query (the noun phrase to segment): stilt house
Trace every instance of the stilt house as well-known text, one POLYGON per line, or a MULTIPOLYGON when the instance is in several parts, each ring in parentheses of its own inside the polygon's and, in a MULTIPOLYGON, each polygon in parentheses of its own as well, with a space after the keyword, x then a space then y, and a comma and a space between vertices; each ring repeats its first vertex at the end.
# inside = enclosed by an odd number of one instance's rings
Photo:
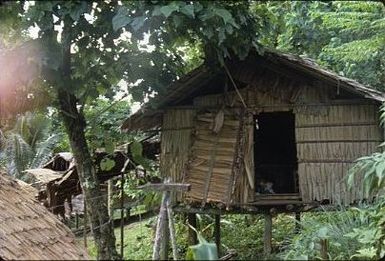
POLYGON ((202 205, 209 203, 228 208, 249 208, 254 206, 289 205, 309 204, 313 202, 321 202, 349 204, 363 198, 361 181, 357 180, 353 190, 348 189, 345 178, 354 160, 361 156, 375 152, 383 139, 383 133, 379 125, 379 107, 385 99, 385 94, 321 68, 310 59, 265 50, 263 55, 252 53, 244 60, 233 59, 226 61, 226 67, 204 64, 173 83, 165 94, 156 97, 125 121, 122 128, 127 131, 156 129, 161 131, 161 147, 160 166, 162 175, 175 181, 191 184, 191 191, 177 197, 179 202, 202 205), (269 188, 267 194, 259 189, 267 184, 269 188))

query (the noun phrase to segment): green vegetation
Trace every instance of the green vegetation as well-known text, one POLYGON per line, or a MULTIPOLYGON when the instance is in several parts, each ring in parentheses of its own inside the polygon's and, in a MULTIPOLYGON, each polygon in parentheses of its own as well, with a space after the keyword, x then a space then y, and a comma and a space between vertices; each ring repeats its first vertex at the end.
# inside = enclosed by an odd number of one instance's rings
MULTIPOLYGON (((300 225, 300 232, 295 234, 295 218, 291 215, 282 214, 273 218, 273 254, 268 258, 278 260, 309 260, 320 259, 320 239, 326 239, 328 243, 328 249, 329 259, 336 260, 359 259, 377 259, 384 255, 384 233, 381 228, 385 220, 385 204, 380 202, 371 206, 363 205, 358 208, 352 208, 348 209, 343 207, 337 211, 323 211, 315 213, 303 213, 300 225)), ((222 255, 232 248, 238 253, 236 259, 243 260, 258 259, 258 260, 266 258, 263 254, 263 238, 264 220, 262 216, 242 215, 224 215, 221 222, 221 249, 222 255)), ((152 254, 152 242, 155 231, 151 228, 154 224, 156 218, 153 218, 126 226, 124 230, 124 259, 134 260, 150 259, 152 254)), ((177 215, 177 241, 179 256, 186 257, 188 248, 187 239, 187 227, 179 215, 177 215)), ((200 216, 199 228, 204 238, 209 242, 214 242, 212 223, 214 219, 207 215, 200 216)), ((117 240, 117 246, 120 247, 120 229, 116 227, 115 232, 117 240)), ((92 240, 89 244, 89 253, 95 257, 95 250, 92 240)), ((79 244, 83 243, 79 238, 79 244)), ((169 256, 173 256, 170 251, 169 256)))
MULTIPOLYGON (((152 236, 154 233, 152 229, 147 224, 153 220, 148 220, 132 224, 125 227, 124 232, 124 240, 123 238, 124 246, 124 259, 133 260, 147 260, 151 259, 152 253, 152 236)), ((96 258, 96 249, 93 241, 91 237, 88 238, 89 242, 88 249, 91 256, 96 258)), ((120 228, 116 228, 114 231, 117 239, 116 242, 117 249, 120 249, 120 228)), ((83 242, 79 237, 79 244, 83 244, 83 242)))
MULTIPOLYGON (((11 61, 0 61, 2 69, 1 79, 13 78, 7 85, 7 93, 0 82, 0 117, 2 128, 0 132, 0 168, 17 177, 21 177, 23 169, 39 167, 55 152, 71 150, 82 169, 79 174, 87 199, 100 197, 99 184, 95 177, 95 167, 91 162, 91 152, 101 148, 111 153, 116 147, 132 141, 132 151, 136 164, 152 171, 149 176, 157 176, 156 166, 141 158, 141 145, 137 142, 143 135, 130 136, 121 134, 119 128, 121 122, 131 111, 132 103, 116 97, 121 96, 140 103, 157 93, 163 94, 171 82, 205 62, 221 64, 226 57, 245 57, 251 49, 260 52, 266 47, 314 58, 324 67, 384 91, 385 73, 385 6, 384 2, 359 1, 149 1, 0 1, 0 55, 9 51, 11 61), (39 69, 31 73, 23 70, 30 65, 39 69), (31 36, 32 29, 36 30, 36 35, 31 36), (14 62, 16 68, 9 69, 14 62), (41 47, 28 49, 36 45, 41 47)), ((274 218, 274 258, 293 259, 319 259, 319 239, 328 239, 330 259, 382 259, 385 252, 384 242, 385 212, 383 199, 378 197, 374 204, 328 213, 305 214, 301 223, 302 231, 294 234, 294 220, 289 216, 280 215, 274 218)), ((262 258, 263 220, 258 217, 230 215, 222 219, 222 250, 236 249, 239 259, 251 259, 262 258)), ((383 191, 385 183, 385 153, 379 152, 359 159, 350 172, 349 184, 358 176, 364 178, 366 195, 372 195, 383 191)), ((153 231, 145 225, 154 219, 126 226, 124 257, 128 259, 148 259, 151 255, 153 231)), ((99 258, 119 258, 114 247, 119 244, 119 231, 115 228, 116 240, 110 226, 95 231, 96 244, 90 246, 91 253, 99 258)), ((141 200, 146 207, 158 204, 159 196, 135 190, 140 181, 132 179, 125 183, 125 193, 132 199, 141 200)), ((94 228, 109 221, 105 205, 96 201, 89 201, 88 207, 94 228)), ((178 217, 177 227, 179 252, 184 257, 188 247, 185 237, 187 229, 182 218, 178 217)), ((199 230, 209 242, 213 241, 213 221, 209 216, 201 215, 199 230)))

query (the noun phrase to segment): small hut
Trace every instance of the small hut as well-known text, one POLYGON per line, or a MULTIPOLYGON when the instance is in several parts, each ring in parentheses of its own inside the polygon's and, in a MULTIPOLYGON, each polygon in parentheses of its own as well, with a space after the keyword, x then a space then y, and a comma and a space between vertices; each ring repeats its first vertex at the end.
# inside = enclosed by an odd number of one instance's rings
POLYGON ((383 138, 383 132, 379 126, 379 106, 385 99, 384 94, 322 68, 309 59, 267 50, 261 55, 253 52, 244 60, 233 59, 227 60, 224 66, 204 64, 173 83, 165 94, 157 96, 125 121, 122 126, 122 130, 161 131, 161 143, 160 167, 163 177, 170 177, 172 181, 191 184, 191 191, 178 196, 178 203, 203 206, 210 204, 220 208, 253 210, 274 206, 282 206, 285 211, 297 206, 308 206, 314 203, 351 204, 363 198, 361 179, 357 180, 353 190, 347 188, 345 177, 354 160, 361 156, 375 152, 383 138))
POLYGON ((31 188, 27 189, 18 182, 4 174, 0 174, 0 260, 88 260, 89 256, 83 248, 76 244, 74 236, 71 231, 44 207, 39 204, 33 197, 31 193, 31 188))

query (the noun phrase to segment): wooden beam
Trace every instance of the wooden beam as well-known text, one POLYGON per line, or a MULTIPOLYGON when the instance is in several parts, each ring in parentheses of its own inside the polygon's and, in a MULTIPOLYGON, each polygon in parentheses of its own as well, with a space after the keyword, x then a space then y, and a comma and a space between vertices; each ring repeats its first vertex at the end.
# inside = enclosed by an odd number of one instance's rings
POLYGON ((295 128, 305 128, 324 127, 346 127, 365 126, 378 126, 379 122, 375 122, 371 121, 372 122, 361 122, 343 123, 332 123, 308 124, 296 125, 295 128))
POLYGON ((328 251, 328 243, 327 239, 320 239, 320 255, 322 260, 329 260, 328 251))
MULTIPOLYGON (((195 245, 198 243, 197 236, 196 232, 192 229, 189 226, 188 231, 188 238, 187 240, 189 245, 195 245)), ((197 223, 196 214, 194 213, 187 213, 187 221, 192 227, 197 228, 197 223)))
POLYGON ((271 254, 272 250, 272 215, 268 214, 264 214, 265 225, 264 230, 264 254, 265 256, 269 256, 271 254))
POLYGON ((295 212, 295 227, 294 231, 297 235, 300 231, 300 227, 301 228, 300 224, 301 218, 301 212, 295 212))
POLYGON ((190 190, 191 185, 189 184, 169 183, 148 183, 146 184, 138 187, 138 189, 139 189, 147 191, 174 191, 185 192, 190 190))
POLYGON ((218 256, 220 256, 221 250, 221 240, 220 223, 220 215, 216 214, 218 215, 215 215, 214 233, 215 238, 215 242, 217 246, 218 256))

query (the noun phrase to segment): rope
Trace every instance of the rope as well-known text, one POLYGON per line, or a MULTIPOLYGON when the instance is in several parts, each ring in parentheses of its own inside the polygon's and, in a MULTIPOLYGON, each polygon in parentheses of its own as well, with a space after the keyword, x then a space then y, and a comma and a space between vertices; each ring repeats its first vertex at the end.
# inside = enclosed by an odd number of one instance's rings
POLYGON ((237 86, 226 65, 227 64, 223 64, 224 67, 226 72, 230 79, 236 91, 236 92, 238 95, 245 109, 246 108, 247 110, 247 106, 237 86))

